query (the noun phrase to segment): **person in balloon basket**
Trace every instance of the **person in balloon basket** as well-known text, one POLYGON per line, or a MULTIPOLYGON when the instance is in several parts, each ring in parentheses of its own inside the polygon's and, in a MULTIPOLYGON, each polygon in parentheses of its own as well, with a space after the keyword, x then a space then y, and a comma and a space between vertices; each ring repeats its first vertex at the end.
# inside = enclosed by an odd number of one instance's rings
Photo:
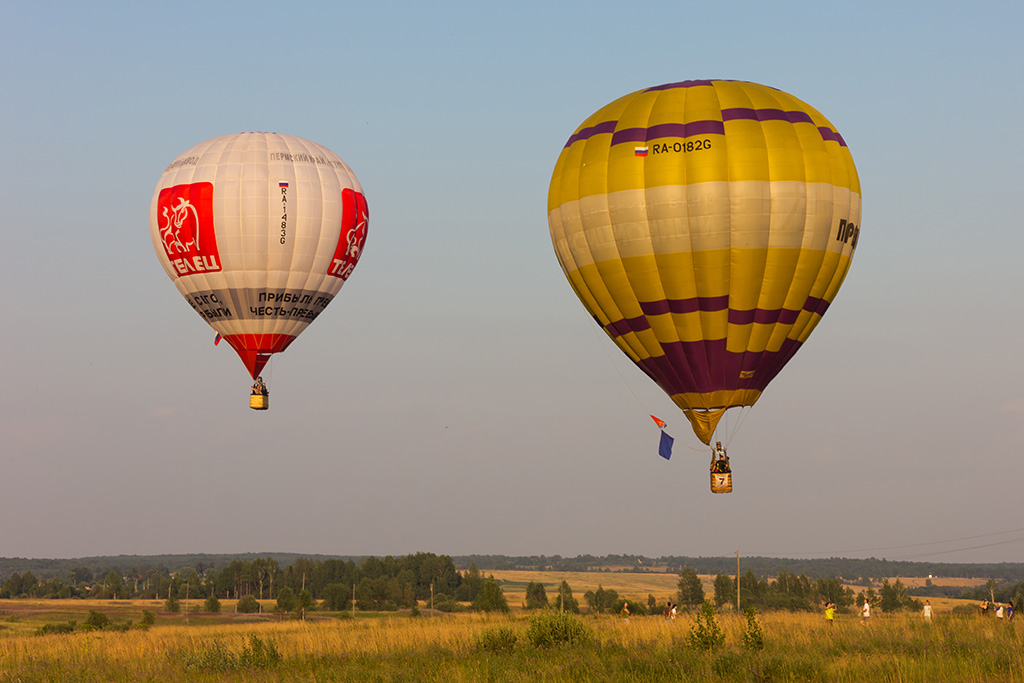
POLYGON ((263 381, 261 375, 252 386, 252 390, 251 391, 252 395, 257 395, 268 396, 269 394, 268 390, 263 381))
POLYGON ((730 473, 729 460, 725 450, 722 446, 720 441, 717 441, 712 453, 711 471, 714 473, 730 473))

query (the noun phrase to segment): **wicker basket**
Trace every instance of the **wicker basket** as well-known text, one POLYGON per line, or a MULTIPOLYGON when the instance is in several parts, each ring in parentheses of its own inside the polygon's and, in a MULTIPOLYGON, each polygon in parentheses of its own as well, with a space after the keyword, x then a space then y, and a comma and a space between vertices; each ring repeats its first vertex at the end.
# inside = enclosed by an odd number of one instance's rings
POLYGON ((250 408, 257 410, 267 410, 269 407, 269 396, 262 394, 250 394, 250 408))
POLYGON ((732 482, 732 476, 731 472, 711 472, 710 477, 711 493, 731 493, 733 489, 732 482))

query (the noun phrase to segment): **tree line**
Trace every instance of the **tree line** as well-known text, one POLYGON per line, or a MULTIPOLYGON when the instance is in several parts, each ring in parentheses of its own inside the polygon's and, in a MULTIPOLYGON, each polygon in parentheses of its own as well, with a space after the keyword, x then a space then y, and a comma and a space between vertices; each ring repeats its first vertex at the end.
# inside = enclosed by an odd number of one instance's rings
MULTIPOLYGON (((877 558, 859 559, 838 558, 802 559, 744 556, 741 563, 759 576, 776 576, 783 572, 799 575, 803 574, 813 579, 835 577, 850 579, 882 579, 886 577, 929 576, 994 579, 1004 581, 1024 581, 1024 563, 949 563, 898 561, 877 558)), ((251 562, 261 557, 273 559, 283 567, 302 560, 314 562, 333 560, 361 563, 367 556, 302 555, 291 553, 246 553, 241 555, 208 554, 138 556, 102 556, 72 559, 0 558, 0 578, 30 572, 39 579, 66 578, 72 570, 84 568, 104 576, 111 571, 127 576, 145 575, 159 569, 190 567, 203 574, 208 568, 222 568, 235 560, 251 562)), ((538 555, 532 556, 478 555, 454 556, 453 561, 459 568, 474 565, 482 571, 513 570, 649 572, 677 574, 685 568, 692 568, 699 574, 733 574, 736 564, 736 556, 711 557, 620 555, 597 556, 585 554, 572 557, 538 555)))
MULTIPOLYGON (((742 565, 760 576, 776 576, 783 572, 817 578, 839 577, 849 579, 882 579, 886 577, 933 576, 964 578, 989 578, 1007 581, 1024 581, 1024 563, 947 563, 908 561, 897 561, 875 558, 860 559, 840 558, 800 559, 757 556, 742 556, 742 565)), ((596 556, 584 554, 573 557, 553 556, 524 556, 478 555, 456 556, 454 561, 462 567, 473 563, 482 570, 581 571, 659 572, 677 574, 685 568, 692 568, 699 574, 733 574, 736 566, 736 556, 720 556, 716 557, 617 555, 596 556)))
POLYGON ((299 558, 285 567, 273 556, 245 559, 235 558, 222 567, 184 566, 172 571, 164 566, 125 572, 112 568, 98 573, 85 566, 73 566, 63 575, 40 579, 31 571, 13 572, 0 583, 0 598, 66 599, 71 598, 109 599, 162 599, 172 604, 181 599, 205 600, 212 599, 245 600, 250 606, 262 600, 278 600, 283 594, 288 605, 293 595, 297 601, 321 601, 326 610, 346 610, 354 607, 360 610, 385 611, 417 607, 420 602, 442 611, 459 610, 464 602, 486 611, 509 608, 494 578, 486 578, 474 565, 462 572, 458 571, 451 557, 429 553, 417 553, 402 557, 365 557, 358 563, 353 560, 299 558))

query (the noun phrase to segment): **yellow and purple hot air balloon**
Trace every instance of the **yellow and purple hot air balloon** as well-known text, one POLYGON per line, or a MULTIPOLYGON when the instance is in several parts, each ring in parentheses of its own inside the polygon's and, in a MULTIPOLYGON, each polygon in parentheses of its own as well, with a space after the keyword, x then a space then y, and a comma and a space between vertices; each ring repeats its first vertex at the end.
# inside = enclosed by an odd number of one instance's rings
POLYGON ((569 137, 555 166, 548 195, 549 226, 557 258, 579 299, 619 347, 680 406, 700 440, 709 445, 725 410, 754 404, 771 381, 800 348, 832 302, 846 274, 858 242, 861 219, 861 189, 850 151, 836 128, 815 109, 785 92, 755 83, 720 80, 692 80, 644 89, 620 98, 593 114, 569 137))

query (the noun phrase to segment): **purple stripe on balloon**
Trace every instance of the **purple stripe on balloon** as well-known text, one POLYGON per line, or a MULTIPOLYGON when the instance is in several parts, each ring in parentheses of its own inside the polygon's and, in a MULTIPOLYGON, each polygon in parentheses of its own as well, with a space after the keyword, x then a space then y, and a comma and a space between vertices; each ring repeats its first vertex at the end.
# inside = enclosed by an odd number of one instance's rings
POLYGON ((813 123, 810 115, 802 111, 784 111, 780 109, 727 108, 722 110, 722 121, 743 120, 772 121, 787 121, 791 123, 813 123))
POLYGON ((626 143, 646 142, 647 138, 647 129, 641 128, 629 128, 620 130, 614 132, 611 141, 611 145, 616 145, 626 143))
POLYGON ((811 297, 808 298, 804 305, 803 310, 820 315, 824 315, 830 304, 827 300, 811 297))
POLYGON ((665 84, 648 88, 643 92, 650 92, 667 90, 679 88, 686 88, 702 86, 711 86, 713 81, 704 79, 706 80, 690 80, 679 82, 665 84))
MULTIPOLYGON (((722 110, 722 120, 705 120, 686 123, 670 123, 658 124, 645 128, 636 127, 616 130, 619 121, 606 121, 581 129, 569 138, 564 147, 568 147, 580 140, 586 140, 596 135, 612 133, 611 145, 645 142, 666 137, 678 137, 683 138, 698 135, 725 134, 724 122, 740 120, 769 121, 787 121, 791 123, 813 123, 811 116, 804 111, 784 111, 780 109, 727 108, 722 110)), ((846 143, 839 133, 825 126, 818 126, 819 133, 825 141, 834 141, 845 147, 846 143)), ((667 85, 650 90, 667 89, 667 85)))
POLYGON ((606 133, 614 133, 618 121, 605 121, 580 130, 570 137, 565 146, 568 147, 578 140, 588 139, 594 135, 606 133))
POLYGON ((669 313, 681 314, 699 311, 713 312, 727 309, 729 297, 726 295, 717 297, 696 297, 680 300, 663 300, 651 302, 640 302, 641 309, 645 315, 659 315, 669 313))
POLYGON ((647 318, 643 316, 627 319, 622 319, 609 323, 605 328, 612 337, 617 337, 622 336, 631 332, 638 332, 644 330, 650 329, 650 324, 647 318))
POLYGON ((633 318, 616 320, 605 326, 606 330, 614 337, 652 328, 646 316, 655 316, 669 314, 684 314, 698 312, 719 312, 728 309, 728 323, 735 325, 760 324, 778 324, 791 325, 795 323, 802 311, 823 316, 829 306, 829 301, 814 297, 808 297, 801 309, 729 309, 729 296, 715 297, 696 297, 678 300, 661 300, 649 302, 639 302, 644 315, 633 318))
POLYGON ((647 129, 647 140, 666 137, 687 137, 696 135, 717 134, 725 134, 724 124, 720 121, 714 120, 704 120, 681 124, 676 123, 668 124, 657 124, 647 129))
POLYGON ((639 361, 638 366, 670 395, 686 393, 704 393, 749 389, 763 391, 801 346, 800 342, 787 338, 778 352, 740 353, 727 352, 725 340, 690 342, 680 342, 662 345, 664 355, 639 361))

